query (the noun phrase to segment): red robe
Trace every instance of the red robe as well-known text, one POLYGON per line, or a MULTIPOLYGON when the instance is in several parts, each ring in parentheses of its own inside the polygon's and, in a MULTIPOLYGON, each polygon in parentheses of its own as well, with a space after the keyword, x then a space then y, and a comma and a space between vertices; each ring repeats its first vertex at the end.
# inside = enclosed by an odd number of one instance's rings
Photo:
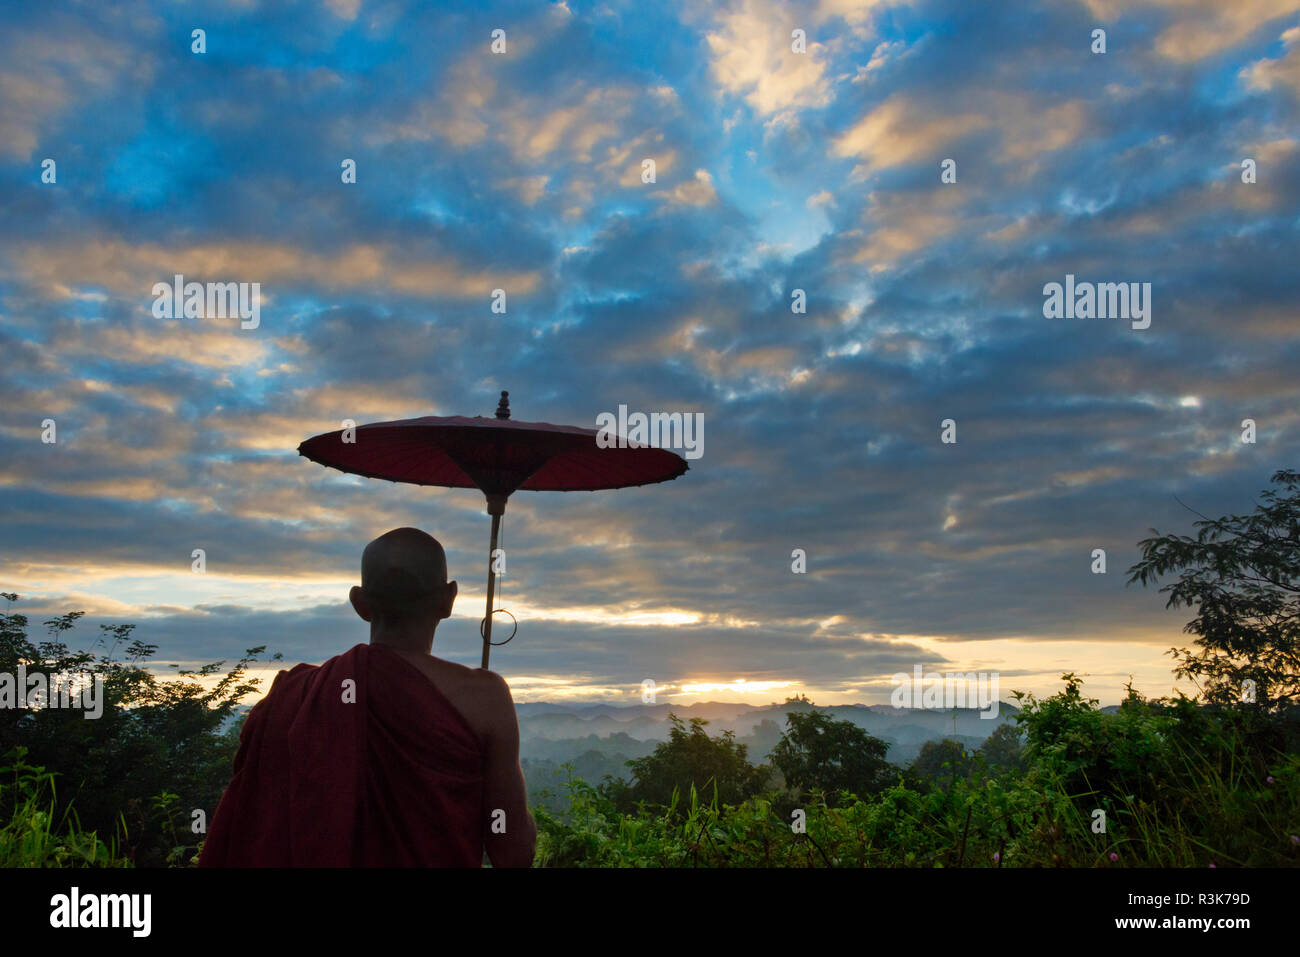
POLYGON ((421 671, 388 648, 362 644, 317 666, 302 664, 278 674, 268 695, 251 709, 243 727, 232 779, 211 822, 200 861, 202 867, 479 867, 483 852, 484 748, 473 728, 421 671), (356 683, 351 692, 343 684, 348 678, 356 683))

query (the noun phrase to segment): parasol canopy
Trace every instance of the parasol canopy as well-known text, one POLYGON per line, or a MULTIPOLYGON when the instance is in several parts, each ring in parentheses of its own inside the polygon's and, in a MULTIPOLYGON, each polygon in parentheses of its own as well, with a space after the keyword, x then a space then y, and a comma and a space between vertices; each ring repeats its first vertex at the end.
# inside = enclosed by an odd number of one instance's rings
POLYGON ((602 448, 597 442, 598 430, 511 419, 507 392, 503 391, 494 417, 429 416, 362 425, 352 430, 341 429, 309 438, 298 446, 299 454, 323 465, 356 475, 412 484, 479 489, 485 494, 492 523, 490 538, 487 610, 481 629, 484 641, 481 667, 488 667, 496 574, 493 561, 506 500, 516 491, 592 491, 658 483, 675 479, 689 470, 686 461, 673 451, 634 443, 618 436, 616 446, 602 448), (354 441, 343 441, 350 430, 354 441))

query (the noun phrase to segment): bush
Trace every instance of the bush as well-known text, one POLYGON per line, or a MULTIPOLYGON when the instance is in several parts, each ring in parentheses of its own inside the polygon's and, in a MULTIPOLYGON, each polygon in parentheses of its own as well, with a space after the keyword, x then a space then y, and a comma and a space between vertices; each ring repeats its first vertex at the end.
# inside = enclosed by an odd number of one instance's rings
POLYGON ((1133 692, 1117 713, 1106 713, 1081 695, 1079 679, 1066 674, 1064 691, 1042 701, 1024 695, 1018 721, 1027 743, 1016 759, 1026 770, 993 765, 978 757, 938 788, 900 783, 868 797, 813 793, 791 817, 777 811, 778 791, 731 803, 719 800, 717 791, 674 788, 665 807, 643 807, 627 815, 597 789, 570 774, 563 786, 570 800, 564 814, 536 809, 539 831, 537 866, 726 867, 891 867, 1022 866, 1121 867, 1294 866, 1300 862, 1300 757, 1277 749, 1276 742, 1290 740, 1295 714, 1250 712, 1198 706, 1186 698, 1148 702, 1133 692))
MULTIPOLYGON (((101 635, 88 652, 71 650, 64 639, 83 613, 73 612, 44 622, 50 637, 39 643, 27 639, 28 619, 22 614, 0 613, 0 673, 15 674, 21 664, 29 674, 82 674, 103 680, 103 714, 90 721, 79 711, 58 708, 0 709, 0 755, 21 747, 34 763, 59 776, 56 812, 61 820, 73 805, 89 830, 119 838, 125 856, 140 866, 158 866, 187 857, 201 837, 189 831, 189 814, 203 808, 209 821, 229 779, 240 732, 235 708, 240 699, 258 687, 259 680, 246 678, 246 668, 265 648, 251 648, 235 666, 222 675, 223 661, 207 664, 194 671, 178 671, 176 678, 158 678, 144 667, 158 649, 132 637, 133 625, 100 625, 101 635), (197 679, 220 676, 210 688, 197 679)), ((0 593, 0 597, 15 602, 17 595, 0 593)))
POLYGON ((27 763, 25 748, 16 748, 6 755, 4 766, 0 766, 0 807, 4 808, 3 823, 0 827, 0 867, 127 867, 131 863, 117 853, 116 842, 105 844, 94 831, 84 831, 75 813, 69 807, 58 813, 53 774, 42 767, 27 763))

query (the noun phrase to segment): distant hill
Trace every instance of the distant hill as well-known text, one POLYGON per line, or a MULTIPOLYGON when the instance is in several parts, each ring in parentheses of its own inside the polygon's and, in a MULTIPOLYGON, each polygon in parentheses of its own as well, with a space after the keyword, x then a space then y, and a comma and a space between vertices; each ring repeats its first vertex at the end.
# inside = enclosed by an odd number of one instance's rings
MULTIPOLYGON (((976 709, 897 709, 888 705, 837 705, 820 707, 806 701, 761 705, 717 703, 635 705, 523 703, 516 706, 522 738, 554 740, 608 736, 621 733, 640 740, 661 741, 668 737, 668 716, 673 713, 684 719, 703 718, 712 734, 731 729, 739 739, 751 734, 767 720, 784 729, 786 712, 818 709, 840 720, 846 720, 883 739, 909 751, 928 740, 947 737, 967 737, 981 741, 1018 712, 1016 706, 1002 702, 996 719, 983 718, 976 709)), ((750 754, 756 761, 767 755, 750 754)))
POLYGON ((925 742, 950 738, 973 751, 998 727, 1011 719, 1020 709, 1002 701, 997 718, 983 718, 976 709, 923 710, 894 708, 888 705, 840 705, 817 707, 814 703, 796 700, 780 704, 758 705, 713 702, 646 705, 524 703, 515 705, 521 732, 521 763, 533 798, 542 802, 544 789, 556 794, 564 763, 574 763, 577 776, 596 784, 605 776, 626 777, 626 761, 649 754, 659 742, 668 740, 670 713, 683 719, 702 718, 708 722, 707 731, 715 736, 728 729, 747 747, 750 762, 765 762, 785 728, 787 712, 818 710, 852 723, 889 744, 888 761, 903 766, 916 758, 925 742))
MULTIPOLYGON (((1020 711, 1016 706, 1002 701, 997 718, 983 718, 977 709, 898 709, 888 705, 835 705, 820 707, 809 701, 793 700, 778 704, 758 705, 739 703, 703 702, 684 704, 637 704, 524 702, 516 705, 521 737, 521 760, 531 793, 557 788, 556 772, 567 762, 577 765, 577 775, 595 784, 606 775, 624 776, 626 761, 650 754, 657 744, 668 739, 670 713, 686 720, 704 718, 711 736, 730 729, 748 748, 748 758, 756 764, 766 760, 785 728, 787 712, 817 710, 850 722, 890 744, 886 759, 900 766, 913 761, 926 741, 952 738, 970 750, 979 747, 990 734, 1020 711)), ((249 707, 239 705, 236 716, 242 717, 249 707)))

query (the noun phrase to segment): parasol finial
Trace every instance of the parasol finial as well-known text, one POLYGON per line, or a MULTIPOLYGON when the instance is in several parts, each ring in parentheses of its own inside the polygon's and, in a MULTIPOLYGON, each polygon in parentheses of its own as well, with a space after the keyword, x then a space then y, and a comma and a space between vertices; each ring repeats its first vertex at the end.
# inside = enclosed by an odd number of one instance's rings
POLYGON ((503 390, 499 402, 495 415, 496 419, 510 419, 510 412, 508 398, 508 392, 503 390))

